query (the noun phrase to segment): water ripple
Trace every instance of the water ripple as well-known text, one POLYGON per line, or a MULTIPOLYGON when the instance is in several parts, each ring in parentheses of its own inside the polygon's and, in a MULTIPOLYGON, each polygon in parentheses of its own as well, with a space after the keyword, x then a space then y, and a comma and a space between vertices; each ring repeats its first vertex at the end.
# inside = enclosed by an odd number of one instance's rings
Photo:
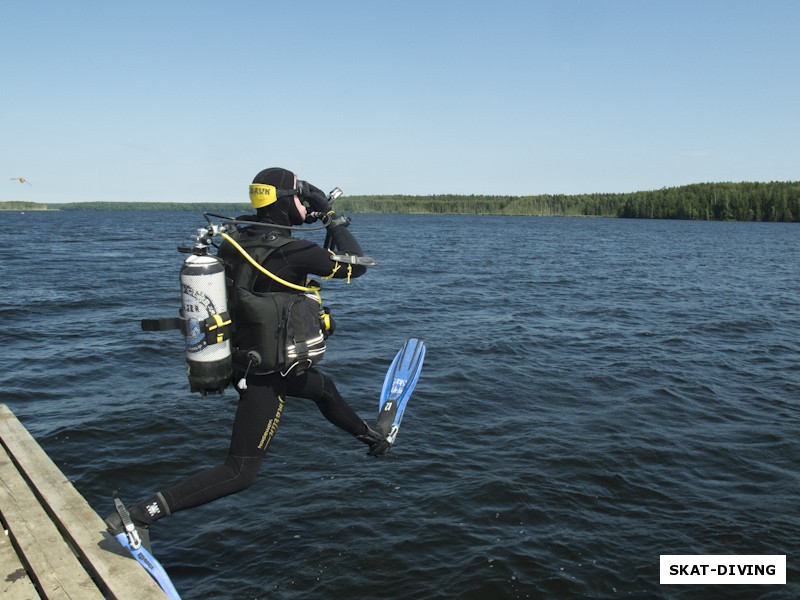
MULTIPOLYGON (((322 419, 312 403, 290 400, 260 478, 250 490, 160 522, 153 529, 154 548, 185 598, 478 598, 787 598, 800 596, 799 519, 800 333, 800 254, 796 226, 775 224, 653 222, 613 220, 356 215, 351 228, 379 266, 349 286, 330 282, 324 296, 338 324, 323 366, 364 416, 374 412, 383 374, 401 341, 412 334, 426 339, 430 353, 396 447, 378 461, 322 419), (787 554, 790 584, 769 589, 737 586, 659 586, 659 554, 787 554)), ((0 252, 7 343, 1 358, 4 399, 99 513, 105 514, 114 487, 132 500, 224 459, 236 397, 199 397, 188 394, 180 334, 139 332, 139 318, 175 315, 178 301, 176 244, 201 223, 198 216, 185 213, 65 213, 7 215, 0 252), (34 225, 39 233, 34 241, 21 233, 34 225)))

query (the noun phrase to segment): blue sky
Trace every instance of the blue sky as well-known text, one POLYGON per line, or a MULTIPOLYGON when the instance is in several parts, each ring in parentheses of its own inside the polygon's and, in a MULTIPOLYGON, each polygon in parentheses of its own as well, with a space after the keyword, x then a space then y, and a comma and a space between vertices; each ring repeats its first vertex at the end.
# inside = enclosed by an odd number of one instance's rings
POLYGON ((0 200, 70 201, 247 201, 247 185, 261 168, 282 165, 326 190, 338 185, 348 194, 532 194, 626 192, 710 181, 800 180, 800 34, 800 2, 794 0, 442 1, 168 1, 150 2, 6 0, 0 23, 0 200), (25 176, 32 186, 10 180, 25 176))

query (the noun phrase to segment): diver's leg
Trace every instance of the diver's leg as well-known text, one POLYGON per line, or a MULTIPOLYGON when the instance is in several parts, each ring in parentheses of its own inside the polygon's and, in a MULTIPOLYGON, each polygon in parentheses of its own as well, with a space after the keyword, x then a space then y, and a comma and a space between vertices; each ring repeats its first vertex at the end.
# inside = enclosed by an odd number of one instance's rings
POLYGON ((314 401, 323 415, 327 420, 355 437, 370 446, 370 453, 377 455, 385 454, 389 450, 389 445, 384 443, 386 436, 362 420, 341 395, 332 379, 314 367, 301 374, 289 378, 287 382, 287 395, 295 397, 310 399, 314 401))
POLYGON ((224 463, 196 473, 174 486, 130 507, 129 511, 135 523, 147 527, 155 521, 178 511, 197 506, 246 489, 255 481, 260 466, 279 424, 284 404, 282 391, 283 381, 276 377, 259 377, 249 376, 247 390, 241 390, 232 432, 229 453, 224 463))
POLYGON ((314 401, 325 418, 331 423, 353 435, 364 434, 364 422, 343 398, 336 387, 332 379, 317 369, 311 368, 298 375, 290 376, 287 381, 287 395, 300 398, 305 398, 314 401))

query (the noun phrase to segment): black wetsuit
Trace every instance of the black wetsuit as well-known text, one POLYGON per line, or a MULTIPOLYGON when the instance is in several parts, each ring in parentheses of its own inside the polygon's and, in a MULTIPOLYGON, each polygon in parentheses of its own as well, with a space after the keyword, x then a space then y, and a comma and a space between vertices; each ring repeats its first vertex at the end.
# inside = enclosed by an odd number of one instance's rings
MULTIPOLYGON (((279 424, 286 396, 312 399, 327 420, 354 436, 364 434, 366 429, 364 422, 340 395, 332 379, 313 366, 300 374, 290 373, 286 378, 277 373, 269 375, 246 375, 246 389, 238 389, 239 399, 227 458, 224 463, 200 472, 142 502, 130 507, 131 515, 138 521, 148 524, 163 516, 208 502, 246 489, 253 483, 279 424)), ((276 249, 265 260, 264 267, 282 279, 298 285, 304 285, 307 274, 341 279, 358 277, 367 270, 364 266, 338 263, 332 260, 329 251, 311 242, 298 239, 276 249)), ((358 243, 345 226, 328 228, 338 253, 362 256, 362 251, 358 243)), ((260 276, 256 289, 262 291, 292 291, 265 276, 260 276)), ((234 372, 233 382, 237 382, 244 374, 234 372)))

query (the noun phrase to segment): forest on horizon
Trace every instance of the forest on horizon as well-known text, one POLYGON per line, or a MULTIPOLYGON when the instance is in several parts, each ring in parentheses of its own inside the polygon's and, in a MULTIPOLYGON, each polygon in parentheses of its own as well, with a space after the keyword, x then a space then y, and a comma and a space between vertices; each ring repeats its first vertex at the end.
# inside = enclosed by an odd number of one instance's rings
MULTIPOLYGON (((357 213, 467 214, 530 216, 575 216, 659 219, 800 222, 800 182, 725 182, 694 184, 656 190, 617 194, 605 193, 566 195, 503 196, 473 195, 381 195, 343 196, 337 200, 334 207, 338 212, 357 213)), ((253 211, 249 203, 103 202, 38 203, 34 202, 0 201, 0 210, 185 210, 243 212, 253 211)))

